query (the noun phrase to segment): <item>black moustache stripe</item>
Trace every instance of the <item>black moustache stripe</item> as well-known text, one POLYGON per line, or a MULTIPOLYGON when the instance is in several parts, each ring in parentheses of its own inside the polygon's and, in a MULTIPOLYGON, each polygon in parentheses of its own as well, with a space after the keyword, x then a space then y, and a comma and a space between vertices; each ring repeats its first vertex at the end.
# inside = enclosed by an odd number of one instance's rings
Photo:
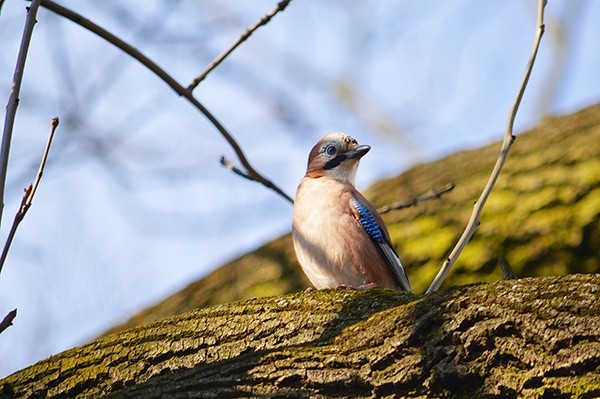
POLYGON ((345 160, 347 159, 347 155, 345 154, 340 154, 326 163, 324 167, 325 170, 329 170, 335 168, 345 160))

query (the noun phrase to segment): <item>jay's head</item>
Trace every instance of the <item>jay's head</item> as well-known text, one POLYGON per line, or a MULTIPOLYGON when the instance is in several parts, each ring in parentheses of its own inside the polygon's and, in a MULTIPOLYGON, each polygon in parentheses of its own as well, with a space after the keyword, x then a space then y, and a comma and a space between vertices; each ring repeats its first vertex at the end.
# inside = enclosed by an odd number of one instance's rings
POLYGON ((336 132, 327 134, 314 146, 309 154, 307 172, 307 177, 315 177, 328 176, 340 180, 348 182, 353 185, 359 161, 371 148, 367 145, 358 145, 357 141, 352 137, 343 133, 336 132))

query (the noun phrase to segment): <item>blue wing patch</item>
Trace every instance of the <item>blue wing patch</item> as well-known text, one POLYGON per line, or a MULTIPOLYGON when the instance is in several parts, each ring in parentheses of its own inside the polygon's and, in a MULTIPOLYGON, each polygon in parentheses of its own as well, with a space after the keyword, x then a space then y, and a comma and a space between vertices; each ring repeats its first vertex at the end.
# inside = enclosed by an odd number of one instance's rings
POLYGON ((394 249, 386 239, 380 226, 377 222, 368 208, 364 206, 361 202, 354 198, 353 197, 352 203, 359 215, 358 221, 369 236, 373 240, 376 242, 379 249, 387 261, 388 265, 396 277, 399 287, 408 292, 411 292, 411 287, 403 267, 394 249))
POLYGON ((370 237, 379 243, 385 243, 385 238, 381 229, 378 223, 374 218, 372 214, 362 203, 355 199, 353 199, 353 204, 360 216, 358 220, 359 222, 370 237))

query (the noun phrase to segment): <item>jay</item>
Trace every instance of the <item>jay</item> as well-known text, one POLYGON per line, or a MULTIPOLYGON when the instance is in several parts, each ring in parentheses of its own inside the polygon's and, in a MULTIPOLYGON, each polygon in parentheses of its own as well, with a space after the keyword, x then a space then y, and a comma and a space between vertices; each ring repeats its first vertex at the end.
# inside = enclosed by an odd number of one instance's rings
POLYGON ((358 145, 357 141, 349 135, 335 132, 325 135, 312 149, 309 155, 307 171, 299 186, 295 197, 292 232, 295 253, 304 272, 316 289, 333 288, 343 286, 357 288, 383 287, 407 291, 412 291, 404 269, 391 243, 388 231, 381 217, 373 207, 355 187, 354 182, 359 161, 371 148, 367 145, 358 145))

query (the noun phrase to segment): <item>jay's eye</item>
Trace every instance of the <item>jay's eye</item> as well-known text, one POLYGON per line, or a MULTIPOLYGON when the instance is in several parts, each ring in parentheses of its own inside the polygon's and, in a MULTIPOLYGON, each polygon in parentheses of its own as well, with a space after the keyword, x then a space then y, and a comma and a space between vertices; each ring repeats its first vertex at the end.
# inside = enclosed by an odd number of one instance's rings
POLYGON ((325 148, 325 152, 329 155, 333 155, 337 152, 336 148, 332 145, 330 145, 325 148))

